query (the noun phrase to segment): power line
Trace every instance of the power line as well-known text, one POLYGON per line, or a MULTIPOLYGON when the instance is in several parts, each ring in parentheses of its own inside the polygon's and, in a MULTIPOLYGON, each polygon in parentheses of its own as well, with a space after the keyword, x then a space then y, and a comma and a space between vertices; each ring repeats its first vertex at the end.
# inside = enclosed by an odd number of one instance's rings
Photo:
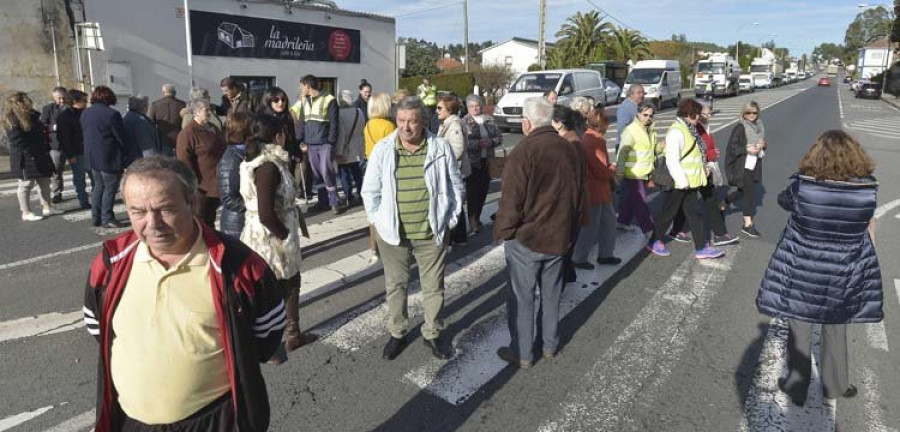
POLYGON ((455 6, 462 5, 464 2, 456 2, 454 3, 444 4, 444 5, 428 9, 425 9, 396 15, 392 16, 395 18, 399 18, 417 14, 426 13, 443 9, 455 6))
POLYGON ((642 35, 647 39, 651 41, 656 41, 657 39, 652 37, 641 31, 635 28, 630 26, 621 20, 611 14, 607 11, 600 7, 591 0, 585 0, 590 4, 596 9, 605 14, 609 18, 618 23, 622 26, 626 28, 634 31, 642 35))

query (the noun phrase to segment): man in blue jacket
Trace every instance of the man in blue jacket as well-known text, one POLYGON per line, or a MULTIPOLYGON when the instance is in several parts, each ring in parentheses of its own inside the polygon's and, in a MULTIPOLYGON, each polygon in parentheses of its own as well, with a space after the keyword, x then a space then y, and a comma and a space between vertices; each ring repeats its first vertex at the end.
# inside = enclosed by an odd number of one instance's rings
POLYGON ((341 206, 337 192, 335 167, 333 161, 333 149, 338 140, 339 128, 339 112, 336 100, 333 96, 322 92, 317 78, 312 75, 306 75, 301 80, 301 100, 299 104, 297 130, 298 141, 306 144, 310 165, 314 174, 320 178, 325 186, 317 191, 319 198, 318 208, 326 208, 330 207, 335 214, 341 214, 346 208, 341 206), (324 201, 327 192, 328 202, 324 201))

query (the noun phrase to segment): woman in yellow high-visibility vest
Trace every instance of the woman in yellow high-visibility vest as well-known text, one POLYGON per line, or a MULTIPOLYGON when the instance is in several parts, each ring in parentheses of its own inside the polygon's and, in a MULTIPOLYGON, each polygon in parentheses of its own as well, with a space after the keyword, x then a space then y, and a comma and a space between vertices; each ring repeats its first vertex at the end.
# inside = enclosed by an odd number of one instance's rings
POLYGON ((649 178, 653 171, 657 141, 657 135, 653 121, 655 110, 654 105, 648 101, 642 103, 638 108, 638 112, 634 119, 623 131, 618 140, 619 144, 616 163, 616 181, 624 188, 624 198, 619 209, 618 224, 623 225, 629 225, 633 218, 644 233, 652 231, 654 226, 650 211, 647 203, 647 194, 646 190, 649 186, 649 178))

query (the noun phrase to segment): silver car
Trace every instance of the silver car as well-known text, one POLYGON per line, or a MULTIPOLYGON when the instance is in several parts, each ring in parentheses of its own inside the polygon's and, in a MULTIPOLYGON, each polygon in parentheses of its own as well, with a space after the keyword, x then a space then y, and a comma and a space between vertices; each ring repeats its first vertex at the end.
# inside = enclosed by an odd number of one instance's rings
POLYGON ((608 79, 603 79, 603 85, 605 90, 606 98, 605 103, 609 105, 616 104, 620 103, 621 88, 614 82, 608 79))

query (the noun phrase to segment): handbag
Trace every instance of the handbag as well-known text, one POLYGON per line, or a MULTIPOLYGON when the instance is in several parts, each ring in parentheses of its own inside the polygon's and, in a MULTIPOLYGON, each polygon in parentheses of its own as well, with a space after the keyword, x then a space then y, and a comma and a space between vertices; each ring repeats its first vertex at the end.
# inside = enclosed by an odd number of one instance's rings
MULTIPOLYGON (((651 178, 654 184, 664 189, 674 189, 674 181, 667 167, 665 154, 656 158, 653 174, 652 174, 651 178)), ((696 138, 689 150, 683 154, 678 162, 682 161, 693 151, 697 144, 696 138)))
POLYGON ((500 179, 501 180, 506 160, 507 152, 506 148, 500 147, 497 151, 496 149, 494 156, 488 157, 488 165, 490 176, 491 178, 500 179), (501 151, 503 152, 503 156, 501 157, 497 155, 501 151))

